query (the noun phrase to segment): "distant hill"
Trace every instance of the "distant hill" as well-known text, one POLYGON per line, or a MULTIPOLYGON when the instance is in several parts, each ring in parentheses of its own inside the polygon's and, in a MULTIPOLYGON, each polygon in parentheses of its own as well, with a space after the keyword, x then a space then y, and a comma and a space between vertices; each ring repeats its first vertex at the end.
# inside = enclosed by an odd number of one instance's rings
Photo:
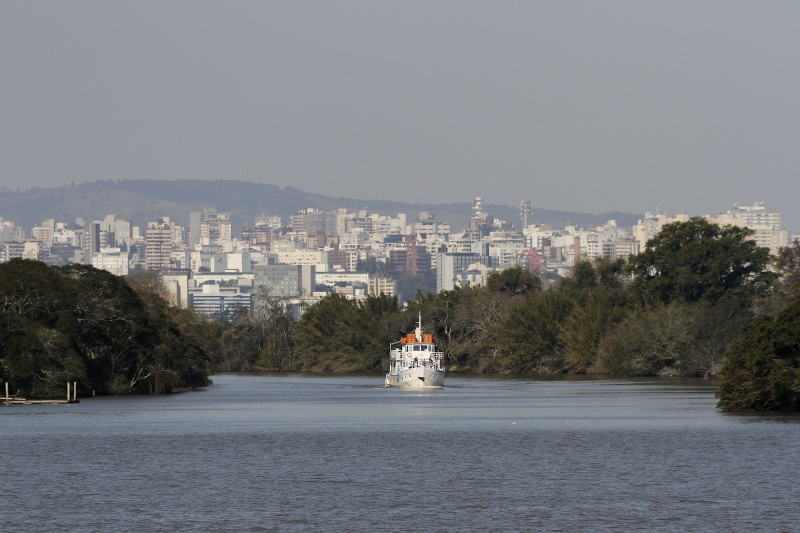
MULTIPOLYGON (((166 215, 179 224, 188 225, 190 211, 196 211, 207 205, 213 205, 221 212, 230 212, 235 229, 264 211, 280 215, 285 220, 300 209, 312 207, 328 211, 338 208, 363 209, 382 214, 407 213, 410 219, 423 210, 433 213, 437 219, 449 222, 454 229, 465 227, 471 214, 471 203, 427 204, 331 197, 307 192, 294 188, 240 181, 162 180, 101 180, 74 185, 67 185, 55 188, 36 188, 16 193, 5 188, 0 193, 0 217, 28 229, 46 219, 52 218, 58 221, 74 221, 77 216, 91 221, 116 212, 140 226, 166 215)), ((614 218, 620 226, 633 226, 641 216, 627 213, 611 212, 596 215, 535 208, 531 211, 533 223, 551 223, 557 228, 569 223, 585 227, 593 227, 614 218)), ((517 227, 521 226, 519 208, 515 206, 484 204, 484 210, 496 218, 511 222, 517 227)))

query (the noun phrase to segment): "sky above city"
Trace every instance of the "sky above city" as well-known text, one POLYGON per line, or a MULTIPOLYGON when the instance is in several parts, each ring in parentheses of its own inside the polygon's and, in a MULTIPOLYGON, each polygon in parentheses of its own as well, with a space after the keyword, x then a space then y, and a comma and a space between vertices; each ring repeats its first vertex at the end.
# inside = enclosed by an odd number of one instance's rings
POLYGON ((345 197, 443 203, 468 201, 481 195, 485 202, 515 205, 527 198, 537 207, 594 213, 609 211, 709 213, 759 201, 783 211, 785 228, 800 233, 800 2, 428 2, 6 2, 0 3, 0 185, 23 189, 105 179, 241 179, 345 197))

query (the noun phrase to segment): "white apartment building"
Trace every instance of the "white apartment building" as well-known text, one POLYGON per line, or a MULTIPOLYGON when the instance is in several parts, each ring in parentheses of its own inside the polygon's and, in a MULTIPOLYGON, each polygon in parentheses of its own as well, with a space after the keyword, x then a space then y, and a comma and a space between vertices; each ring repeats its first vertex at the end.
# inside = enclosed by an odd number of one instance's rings
POLYGON ((306 249, 306 244, 304 241, 291 239, 282 239, 280 240, 275 240, 270 243, 270 251, 276 253, 280 253, 300 251, 306 249))
POLYGON ((329 287, 333 287, 337 285, 343 285, 348 286, 355 285, 367 287, 370 277, 368 273, 344 272, 326 272, 316 271, 316 285, 325 285, 329 287))
POLYGON ((147 270, 160 271, 170 268, 170 263, 172 246, 171 231, 169 227, 168 219, 164 218, 157 223, 150 223, 148 228, 145 233, 145 262, 147 270))
POLYGON ((285 252, 278 252, 277 254, 279 263, 289 265, 315 265, 321 263, 328 264, 328 252, 323 250, 299 250, 301 251, 285 252))
POLYGON ((188 294, 189 282, 188 275, 184 274, 177 275, 166 275, 162 276, 162 282, 167 292, 171 305, 181 308, 187 308, 189 304, 189 292, 188 294))
POLYGON ((689 215, 681 212, 674 217, 669 217, 662 213, 655 214, 645 213, 644 220, 639 220, 639 222, 633 229, 633 238, 639 242, 643 249, 647 242, 655 236, 665 225, 676 222, 685 222, 689 220, 689 215))
POLYGON ((52 243, 53 236, 55 229, 55 224, 53 219, 50 219, 43 222, 39 225, 32 228, 31 233, 31 238, 41 242, 44 247, 49 248, 52 243))
MULTIPOLYGON (((705 219, 720 226, 731 225, 741 227, 746 227, 754 231, 753 239, 758 246, 768 248, 772 254, 777 254, 780 248, 789 244, 789 235, 787 230, 781 228, 781 211, 766 208, 761 201, 752 206, 740 206, 736 204, 725 213, 713 215, 709 214, 703 215, 705 219)), ((685 222, 689 220, 689 215, 682 213, 673 218, 662 214, 652 215, 646 212, 644 220, 639 222, 634 228, 634 239, 639 242, 641 248, 662 229, 664 225, 675 222, 685 222)))
POLYGON ((355 249, 360 248, 367 248, 370 244, 370 233, 363 231, 352 231, 348 233, 339 235, 339 244, 340 248, 351 248, 355 249))
POLYGON ((0 217, 0 242, 13 241, 24 241, 25 237, 25 229, 22 227, 15 227, 14 223, 10 221, 5 221, 0 217))
POLYGON ((397 281, 392 279, 378 276, 372 276, 369 278, 368 291, 370 295, 379 295, 383 294, 389 296, 397 296, 397 281))
POLYGON ((789 234, 787 230, 781 228, 781 212, 773 209, 766 209, 762 201, 751 206, 740 206, 736 204, 724 214, 714 215, 703 215, 706 219, 722 226, 727 225, 746 227, 754 231, 753 239, 759 247, 769 248, 772 255, 777 254, 780 248, 789 245, 789 234))
POLYGON ((92 266, 98 269, 105 270, 117 276, 127 276, 129 271, 128 256, 127 252, 123 252, 118 248, 110 248, 106 247, 101 249, 101 251, 93 253, 91 259, 92 266))
POLYGON ((630 239, 617 239, 605 241, 601 243, 601 256, 611 261, 637 254, 640 252, 640 245, 638 241, 628 238, 630 239))
POLYGON ((255 226, 259 228, 280 229, 282 226, 281 217, 276 215, 270 215, 266 212, 261 215, 255 217, 255 226))

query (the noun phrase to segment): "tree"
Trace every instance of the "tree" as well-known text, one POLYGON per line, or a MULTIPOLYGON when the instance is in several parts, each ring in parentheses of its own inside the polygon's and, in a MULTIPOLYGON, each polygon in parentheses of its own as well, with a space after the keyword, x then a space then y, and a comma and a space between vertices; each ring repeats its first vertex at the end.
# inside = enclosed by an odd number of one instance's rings
POLYGON ((627 271, 634 277, 632 288, 644 302, 655 302, 668 303, 672 301, 701 302, 711 304, 725 301, 741 303, 747 303, 769 291, 776 277, 769 269, 770 257, 768 249, 758 247, 750 238, 754 233, 750 229, 732 226, 720 227, 702 218, 693 218, 686 222, 678 222, 664 226, 658 234, 646 244, 645 250, 631 258, 627 271))
POLYGON ((782 282, 788 287, 800 282, 800 240, 795 240, 791 246, 781 248, 775 260, 775 266, 782 282))
POLYGON ((560 282, 554 290, 562 291, 572 302, 571 312, 561 324, 559 335, 559 343, 563 349, 565 370, 576 372, 584 372, 594 365, 600 341, 612 327, 628 315, 630 301, 621 281, 625 264, 623 258, 612 262, 604 258, 597 258, 594 262, 586 260, 578 262, 573 268, 571 274, 560 282))
POLYGON ((381 371, 388 358, 388 343, 398 340, 398 332, 395 327, 398 310, 397 298, 386 296, 369 296, 362 301, 350 300, 335 293, 327 296, 308 308, 294 328, 297 362, 294 368, 307 371, 333 371, 337 372, 358 371, 381 371))
POLYGON ((502 358, 502 371, 515 373, 538 372, 560 372, 563 367, 563 350, 559 340, 560 326, 572 310, 574 303, 564 291, 551 289, 543 292, 536 291, 528 293, 525 298, 506 307, 498 323, 496 347, 502 358))
POLYGON ((599 346, 596 366, 601 372, 609 374, 639 376, 665 374, 670 375, 714 377, 719 373, 727 346, 738 336, 744 326, 750 319, 750 310, 736 304, 723 304, 711 307, 695 303, 675 302, 668 305, 658 304, 630 315, 603 338, 599 346))
POLYGON ((532 272, 519 266, 515 266, 503 270, 497 273, 490 274, 486 282, 486 286, 490 291, 507 293, 512 296, 517 295, 521 295, 542 290, 542 281, 538 274, 532 272))
POLYGON ((262 286, 257 289, 255 296, 255 308, 254 313, 250 315, 249 325, 254 328, 257 334, 256 346, 259 357, 256 366, 263 370, 279 370, 292 363, 293 332, 294 320, 288 300, 284 298, 277 298, 270 295, 268 287, 262 286))
POLYGON ((621 291, 615 291, 603 286, 599 286, 588 291, 579 301, 575 301, 571 312, 561 324, 559 335, 559 341, 564 351, 564 360, 565 370, 576 372, 584 372, 592 367, 595 362, 600 342, 613 326, 625 318, 629 312, 627 295, 621 291))
POLYGON ((42 397, 60 396, 66 381, 78 381, 81 395, 95 390, 98 394, 147 393, 164 393, 207 384, 206 353, 184 334, 171 318, 171 311, 165 300, 148 289, 147 283, 138 284, 139 293, 122 278, 86 265, 72 265, 60 268, 47 266, 37 261, 16 259, 0 265, 0 379, 4 378, 18 394, 42 397))
POLYGON ((800 292, 796 292, 791 304, 775 317, 761 317, 749 325, 728 351, 726 363, 722 371, 723 382, 717 392, 720 408, 730 411, 767 411, 771 410, 790 411, 800 410, 800 292))
POLYGON ((436 294, 418 295, 417 299, 409 302, 407 312, 401 313, 399 331, 413 331, 419 313, 421 313, 426 331, 434 334, 437 339, 437 345, 443 352, 447 363, 453 368, 483 372, 499 371, 499 355, 496 344, 497 323, 504 309, 513 299, 509 294, 501 292, 493 292, 484 287, 473 287, 469 286, 436 294))

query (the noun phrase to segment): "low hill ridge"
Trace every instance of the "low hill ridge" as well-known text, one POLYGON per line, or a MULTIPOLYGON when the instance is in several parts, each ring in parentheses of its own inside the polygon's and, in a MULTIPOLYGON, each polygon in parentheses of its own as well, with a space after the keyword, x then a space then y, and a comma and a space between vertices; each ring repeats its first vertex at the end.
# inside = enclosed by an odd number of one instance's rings
MULTIPOLYGON (((345 198, 336 198, 308 192, 289 186, 283 188, 273 185, 234 180, 128 180, 102 180, 52 188, 37 188, 16 192, 4 188, 0 193, 0 217, 28 228, 50 218, 60 221, 74 221, 77 216, 91 221, 115 212, 142 227, 164 215, 179 223, 187 226, 190 212, 199 210, 206 205, 213 205, 221 212, 229 212, 236 227, 263 212, 280 215, 286 223, 290 215, 304 208, 317 208, 328 211, 339 208, 364 209, 382 214, 408 213, 410 219, 420 211, 432 212, 437 219, 451 223, 454 230, 466 226, 472 211, 470 202, 431 204, 345 198)), ((568 223, 591 228, 614 218, 620 226, 633 226, 641 216, 629 213, 609 212, 596 215, 538 208, 534 206, 531 219, 535 223, 551 223, 557 227, 568 223)), ((493 216, 520 226, 519 208, 515 206, 484 204, 484 210, 493 216)))

